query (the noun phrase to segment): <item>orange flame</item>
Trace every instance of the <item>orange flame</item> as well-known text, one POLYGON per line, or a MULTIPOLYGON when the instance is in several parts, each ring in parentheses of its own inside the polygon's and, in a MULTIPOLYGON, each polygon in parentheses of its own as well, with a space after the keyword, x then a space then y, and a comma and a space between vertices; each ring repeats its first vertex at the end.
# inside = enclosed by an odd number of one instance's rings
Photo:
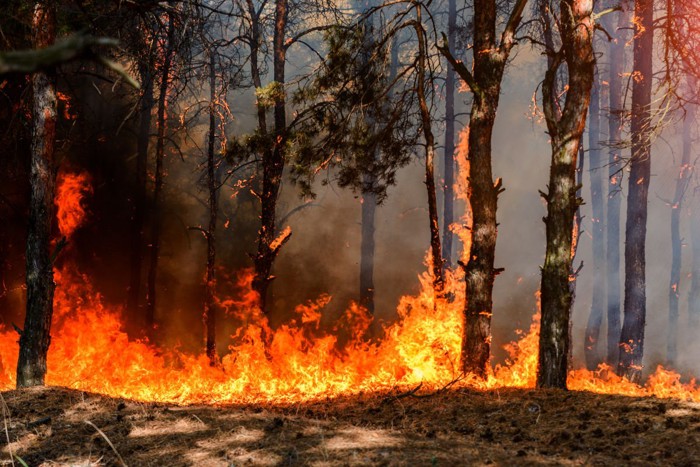
MULTIPOLYGON (((506 347, 510 356, 504 364, 495 366, 485 381, 459 374, 459 365, 464 303, 464 274, 461 268, 446 274, 446 288, 453 300, 440 299, 436 305, 429 273, 420 274, 421 292, 401 298, 397 311, 399 320, 384 328, 384 338, 373 343, 363 338, 371 321, 365 311, 355 304, 350 306, 337 326, 350 332, 350 341, 341 346, 336 335, 322 331, 319 325, 324 309, 332 298, 326 295, 295 308, 295 318, 273 330, 257 305, 257 295, 251 290, 252 272, 246 269, 238 277, 238 297, 220 301, 230 319, 238 324, 228 355, 223 357, 219 366, 212 367, 207 356, 160 348, 139 340, 130 340, 122 330, 121 309, 106 305, 85 275, 67 261, 55 274, 56 286, 51 348, 48 357, 47 384, 67 387, 138 400, 184 404, 205 403, 295 402, 317 398, 422 385, 428 391, 462 378, 459 384, 480 389, 504 387, 535 387, 539 333, 539 316, 535 316, 528 333, 506 347)), ((617 376, 605 365, 595 371, 577 370, 570 372, 568 382, 570 389, 641 396, 668 397, 700 401, 700 390, 693 380, 685 385, 678 374, 659 367, 643 387, 617 376)), ((0 391, 14 387, 18 349, 16 332, 0 327, 0 391)), ((80 197, 89 191, 86 187, 67 189, 72 183, 63 181, 62 192, 76 195, 64 197, 73 208, 71 219, 83 212, 80 197)))
POLYGON ((83 202, 85 196, 92 193, 92 189, 89 183, 89 176, 85 173, 74 174, 68 173, 63 173, 58 176, 55 203, 57 210, 56 214, 59 230, 62 236, 69 237, 83 224, 86 214, 83 202))

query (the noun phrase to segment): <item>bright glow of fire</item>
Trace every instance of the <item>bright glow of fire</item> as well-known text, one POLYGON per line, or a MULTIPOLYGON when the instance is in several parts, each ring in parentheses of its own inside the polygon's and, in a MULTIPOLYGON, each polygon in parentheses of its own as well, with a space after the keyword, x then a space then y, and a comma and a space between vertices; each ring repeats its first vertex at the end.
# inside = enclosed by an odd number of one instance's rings
POLYGON ((89 183, 89 177, 86 173, 74 174, 62 174, 58 176, 55 200, 58 227, 61 235, 65 237, 70 237, 83 223, 86 215, 83 203, 85 195, 92 193, 92 189, 89 183))
MULTIPOLYGON (((414 387, 421 383, 426 390, 438 388, 458 378, 458 364, 462 328, 463 276, 448 274, 446 285, 456 298, 452 301, 440 301, 435 307, 430 277, 426 272, 420 276, 421 292, 412 296, 404 296, 398 306, 399 321, 385 328, 385 336, 379 343, 369 343, 361 339, 370 323, 365 311, 354 305, 347 310, 337 327, 350 330, 353 337, 340 349, 336 337, 318 330, 321 314, 331 298, 326 295, 294 309, 296 318, 272 331, 255 304, 256 298, 250 287, 252 272, 244 271, 239 277, 240 297, 220 302, 241 325, 230 350, 218 367, 211 367, 206 355, 190 355, 174 350, 159 349, 145 342, 130 340, 122 330, 121 309, 106 305, 85 276, 67 261, 66 265, 56 271, 55 317, 48 363, 47 384, 61 386, 139 400, 178 403, 241 403, 266 401, 293 402, 343 394, 414 387), (267 336, 270 343, 266 350, 262 336, 267 336)), ((682 384, 678 374, 659 367, 643 388, 618 377, 606 366, 596 371, 576 370, 569 375, 569 387, 576 390, 644 396, 652 395, 700 401, 700 390, 694 383, 682 384)), ((511 358, 503 365, 498 365, 485 382, 467 376, 457 384, 484 389, 503 387, 535 387, 539 322, 536 316, 530 329, 520 340, 506 346, 511 358)), ((16 332, 0 328, 0 391, 14 388, 18 349, 16 332)), ((70 203, 82 214, 81 197, 90 190, 83 188, 72 192, 80 195, 70 203)), ((64 177, 62 184, 76 182, 73 177, 64 177)))

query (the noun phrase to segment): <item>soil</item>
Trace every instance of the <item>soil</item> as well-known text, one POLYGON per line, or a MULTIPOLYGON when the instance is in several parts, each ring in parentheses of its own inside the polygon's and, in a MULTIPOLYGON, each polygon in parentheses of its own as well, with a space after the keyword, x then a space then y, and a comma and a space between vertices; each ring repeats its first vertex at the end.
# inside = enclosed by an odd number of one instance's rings
POLYGON ((435 394, 411 393, 369 394, 282 406, 269 404, 238 406, 173 406, 124 400, 60 388, 36 388, 2 393, 3 422, 0 434, 2 440, 1 465, 55 466, 59 465, 82 466, 124 465, 139 466, 328 465, 528 465, 700 465, 700 404, 679 401, 593 394, 586 392, 543 391, 512 389, 484 392, 463 388, 451 389, 435 394))

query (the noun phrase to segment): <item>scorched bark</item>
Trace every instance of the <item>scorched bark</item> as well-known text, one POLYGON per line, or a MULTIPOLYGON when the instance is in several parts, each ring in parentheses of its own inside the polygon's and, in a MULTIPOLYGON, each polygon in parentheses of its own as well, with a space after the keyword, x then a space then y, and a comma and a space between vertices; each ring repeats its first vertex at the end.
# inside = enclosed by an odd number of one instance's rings
POLYGON ((472 243, 467 262, 464 266, 466 278, 466 300, 464 314, 464 329, 461 352, 461 370, 486 377, 490 354, 491 330, 491 319, 493 308, 492 294, 495 275, 499 272, 494 266, 497 231, 496 212, 498 195, 502 190, 500 178, 494 182, 492 172, 491 143, 503 74, 511 50, 515 42, 515 32, 520 24, 527 0, 517 0, 499 42, 496 36, 496 25, 498 14, 496 2, 492 0, 474 0, 474 12, 473 73, 460 61, 454 58, 449 49, 449 44, 444 44, 438 48, 455 70, 470 88, 473 95, 473 99, 469 122, 468 159, 470 167, 468 196, 472 211, 472 243))
POLYGON ((572 247, 574 217, 580 203, 576 193, 576 163, 589 105, 591 88, 593 83, 595 62, 592 45, 593 33, 592 4, 591 0, 561 0, 560 5, 561 20, 559 24, 562 47, 546 72, 542 87, 544 113, 550 138, 552 153, 548 191, 544 196, 547 203, 547 215, 545 219, 547 244, 541 282, 541 321, 537 379, 537 387, 549 387, 566 388, 570 343, 569 328, 572 299, 572 293, 569 284, 572 267, 572 247), (557 74, 564 62, 566 64, 568 81, 564 106, 560 112, 554 105, 557 74))
POLYGON ((634 65, 632 91, 631 136, 632 140, 625 237, 625 277, 624 320, 620 338, 620 348, 618 368, 618 374, 636 382, 641 379, 644 344, 644 330, 646 322, 646 263, 645 252, 646 242, 648 193, 651 171, 651 115, 653 28, 653 2, 649 0, 639 0, 635 3, 634 40, 634 65))
MULTIPOLYGON (((17 370, 17 387, 25 387, 43 385, 45 380, 47 355, 50 343, 50 333, 53 310, 54 287, 51 251, 51 231, 54 209, 55 178, 54 155, 56 134, 57 104, 54 71, 37 72, 31 77, 33 95, 32 116, 32 134, 30 172, 30 194, 29 223, 26 256, 27 305, 24 326, 19 342, 19 354, 17 370)), ((56 36, 56 17, 55 6, 52 1, 35 3, 32 24, 34 34, 33 47, 40 48, 54 44, 56 36)))

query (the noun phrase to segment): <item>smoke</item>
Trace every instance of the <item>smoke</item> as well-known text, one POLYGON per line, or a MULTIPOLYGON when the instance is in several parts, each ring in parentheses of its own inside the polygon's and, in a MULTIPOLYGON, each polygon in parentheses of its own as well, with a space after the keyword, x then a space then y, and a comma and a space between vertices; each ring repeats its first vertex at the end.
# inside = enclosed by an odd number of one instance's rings
MULTIPOLYGON (((543 216, 547 212, 537 191, 546 189, 551 151, 543 123, 532 116, 532 98, 543 75, 543 58, 535 51, 522 48, 507 71, 493 139, 494 176, 502 178, 506 190, 499 199, 496 266, 506 269, 495 281, 493 325, 495 362, 504 359, 503 345, 516 338, 515 329, 527 329, 535 312, 545 247, 543 216)), ((87 201, 88 223, 76 231, 74 241, 79 268, 89 274, 107 302, 124 305, 128 283, 129 234, 135 190, 133 186, 135 123, 126 119, 133 104, 118 87, 107 86, 90 78, 70 78, 74 109, 81 124, 70 134, 73 143, 62 151, 62 158, 76 168, 90 173, 95 191, 87 201)), ((291 216, 280 228, 290 225, 293 238, 283 247, 274 268, 275 279, 271 288, 272 324, 276 326, 288 319, 295 306, 328 293, 333 297, 322 318, 322 325, 331 328, 350 302, 359 298, 360 202, 358 195, 335 186, 329 173, 331 184, 316 183, 317 198, 291 216)), ((167 173, 162 213, 162 255, 159 273, 159 302, 156 318, 168 343, 193 350, 201 348, 205 240, 193 227, 207 225, 205 186, 200 182, 206 133, 201 121, 186 134, 175 135, 180 151, 170 145, 165 163, 167 173)), ((398 173, 396 186, 390 188, 386 202, 377 210, 375 287, 377 319, 389 322, 395 319, 399 297, 419 290, 418 278, 429 244, 427 204, 422 163, 417 159, 398 173)), ((681 133, 670 127, 654 145, 647 242, 647 290, 646 365, 648 369, 665 358, 670 248, 670 208, 666 201, 673 197, 681 133)), ((255 252, 259 203, 247 188, 232 188, 234 182, 251 176, 244 170, 234 176, 220 192, 221 220, 217 233, 218 287, 223 296, 236 293, 236 272, 251 265, 248 254, 255 252)), ((592 268, 590 230, 590 203, 582 205, 584 220, 576 263, 585 262, 578 280, 573 318, 574 362, 583 362, 583 332, 590 308, 592 268)), ((226 126, 229 136, 251 132, 256 126, 253 92, 239 90, 229 95, 235 119, 226 126)), ((22 280, 23 228, 15 215, 5 258, 12 268, 7 283, 18 287, 22 280)), ((699 343, 685 331, 679 337, 680 369, 700 374, 699 343)), ((680 289, 681 305, 680 329, 686 330, 691 248, 684 247, 680 289)), ((21 316, 22 291, 18 288, 0 299, 0 311, 6 322, 21 316)), ((284 184, 277 213, 279 218, 304 203, 293 184, 284 184)), ((683 208, 682 237, 689 240, 690 214, 697 209, 698 200, 688 194, 683 208)), ((220 318, 220 351, 225 349, 235 326, 223 312, 220 318)), ((583 198, 589 199, 588 170, 585 166, 583 198)), ((458 113, 469 112, 467 102, 458 104, 458 113)), ((153 219, 147 215, 146 234, 153 219)), ((467 101, 466 93, 457 96, 467 101)))

